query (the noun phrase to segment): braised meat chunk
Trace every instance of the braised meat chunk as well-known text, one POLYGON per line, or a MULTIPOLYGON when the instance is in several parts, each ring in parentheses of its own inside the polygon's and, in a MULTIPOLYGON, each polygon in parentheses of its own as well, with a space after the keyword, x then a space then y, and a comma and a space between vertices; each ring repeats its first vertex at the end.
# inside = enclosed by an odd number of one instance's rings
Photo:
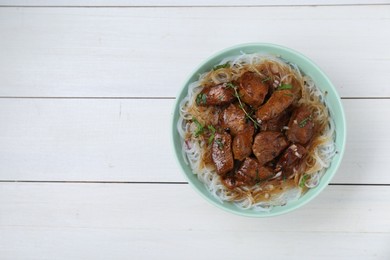
POLYGON ((257 158, 260 164, 263 165, 278 156, 288 145, 287 141, 283 134, 278 132, 265 131, 260 133, 256 135, 252 148, 254 154, 257 158))
POLYGON ((262 82, 262 78, 258 75, 252 72, 245 72, 240 78, 239 85, 239 89, 238 87, 240 97, 242 101, 251 106, 254 108, 257 108, 263 103, 266 96, 268 92, 268 85, 267 85, 262 82))
POLYGON ((300 162, 303 159, 307 152, 305 148, 302 146, 298 144, 292 144, 285 150, 277 162, 275 170, 278 171, 282 171, 284 176, 289 176, 294 173, 297 169, 294 169, 300 162))
POLYGON ((274 176, 274 172, 269 168, 261 166, 256 159, 247 157, 242 164, 235 174, 226 178, 225 178, 224 182, 229 188, 233 188, 238 186, 249 185, 253 185, 257 183, 268 179, 274 176))
POLYGON ((232 139, 229 133, 222 133, 222 134, 216 133, 214 139, 212 146, 212 159, 215 166, 218 174, 222 176, 223 176, 227 173, 233 169, 234 165, 233 156, 231 148, 232 139))
POLYGON ((307 107, 301 106, 295 110, 290 120, 286 134, 289 141, 296 143, 304 144, 308 143, 311 139, 314 133, 314 124, 311 112, 307 107))
POLYGON ((241 161, 245 159, 247 157, 252 153, 252 146, 254 131, 254 126, 248 123, 245 129, 236 135, 233 139, 232 147, 234 158, 235 159, 241 161))
POLYGON ((245 114, 241 108, 236 104, 230 104, 220 115, 220 119, 222 128, 228 130, 234 136, 243 131, 247 125, 246 122, 246 118, 245 114))
POLYGON ((261 123, 260 128, 263 131, 282 131, 285 126, 287 127, 288 123, 289 123, 290 115, 289 111, 286 111, 289 109, 286 109, 280 114, 276 117, 268 120, 261 123))
POLYGON ((235 98, 234 94, 234 90, 228 87, 224 84, 214 86, 210 87, 206 87, 197 95, 196 100, 196 104, 199 106, 220 105, 225 105, 231 103, 235 98))
POLYGON ((256 111, 256 116, 258 120, 265 121, 276 117, 279 115, 286 109, 291 105, 294 99, 294 96, 290 90, 278 90, 273 93, 267 102, 256 111))

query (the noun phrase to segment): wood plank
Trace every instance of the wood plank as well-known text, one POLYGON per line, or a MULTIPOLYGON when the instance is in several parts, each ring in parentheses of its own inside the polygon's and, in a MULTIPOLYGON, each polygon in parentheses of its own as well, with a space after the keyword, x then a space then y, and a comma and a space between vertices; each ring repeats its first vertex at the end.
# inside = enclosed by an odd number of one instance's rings
POLYGON ((0 188, 0 254, 7 259, 112 259, 149 259, 157 257, 161 259, 199 259, 199 254, 192 254, 194 249, 203 249, 203 255, 209 255, 216 252, 221 258, 236 259, 243 255, 247 257, 255 256, 270 257, 274 259, 302 259, 302 254, 311 259, 387 259, 390 255, 389 247, 390 237, 390 205, 387 201, 390 197, 390 187, 356 187, 330 186, 315 200, 301 209, 290 214, 268 219, 245 218, 230 214, 213 207, 203 200, 187 185, 83 184, 43 184, 1 183, 0 188))
POLYGON ((343 97, 390 97, 390 88, 386 87, 388 68, 390 64, 390 35, 382 32, 390 31, 390 6, 381 6, 299 7, 244 7, 234 8, 226 7, 204 8, 200 7, 186 8, 0 8, 0 33, 2 37, 0 44, 0 96, 57 97, 172 97, 176 95, 187 76, 199 63, 218 50, 243 42, 272 42, 293 48, 312 58, 330 77, 343 97))
POLYGON ((357 259, 374 260, 389 260, 388 245, 390 241, 390 235, 386 233, 331 233, 321 232, 317 233, 293 232, 259 232, 190 230, 173 231, 164 229, 156 231, 133 229, 105 229, 87 228, 89 229, 12 227, 13 228, 0 228, 2 235, 0 239, 0 252, 5 259, 26 260, 55 259, 59 260, 78 259, 93 259, 98 260, 115 259, 119 260, 138 259, 181 259, 198 260, 200 256, 206 258, 214 254, 218 255, 215 259, 242 259, 243 255, 248 258, 266 257, 277 260, 282 260, 286 259, 299 260, 303 258, 326 260, 330 259, 339 260, 353 260, 357 259))
POLYGON ((377 0, 373 1, 365 0, 290 0, 247 0, 243 1, 235 0, 202 0, 194 1, 196 0, 189 1, 167 0, 162 1, 156 0, 113 0, 109 1, 105 0, 59 0, 55 1, 43 0, 0 0, 0 6, 21 6, 25 7, 30 6, 54 6, 52 7, 61 6, 84 7, 86 6, 91 7, 128 7, 149 6, 153 7, 158 6, 182 6, 186 7, 193 6, 277 6, 308 5, 312 6, 325 5, 360 5, 364 4, 368 5, 381 4, 386 4, 390 3, 390 0, 377 0))
MULTIPOLYGON (((104 99, 100 100, 90 99, 0 99, 0 148, 0 180, 83 181, 185 181, 175 160, 171 143, 171 114, 175 100, 104 99)), ((367 183, 390 184, 390 165, 386 162, 390 156, 390 138, 387 132, 388 121, 384 121, 383 116, 390 113, 390 100, 343 100, 348 122, 347 146, 345 156, 340 168, 332 183, 367 183)))

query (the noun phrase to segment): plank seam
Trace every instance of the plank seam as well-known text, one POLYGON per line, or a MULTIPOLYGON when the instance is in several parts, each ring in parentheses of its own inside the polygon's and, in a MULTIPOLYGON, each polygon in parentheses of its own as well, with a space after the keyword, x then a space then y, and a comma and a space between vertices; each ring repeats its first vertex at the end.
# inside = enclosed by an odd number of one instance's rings
POLYGON ((0 5, 0 8, 235 8, 239 7, 239 8, 262 7, 325 7, 354 6, 386 6, 390 5, 390 3, 363 3, 361 4, 319 4, 317 5, 313 4, 281 5, 201 5, 181 6, 177 5, 155 6, 140 5, 136 6, 125 5, 107 6, 66 6, 62 5, 58 6, 48 5, 38 5, 34 6, 22 5, 0 5))
MULTIPOLYGON (((179 185, 188 184, 188 182, 164 181, 60 181, 40 180, 0 180, 0 183, 42 183, 65 184, 170 184, 179 185)), ((329 186, 389 186, 390 188, 390 182, 389 184, 379 183, 330 183, 329 186)))
MULTIPOLYGON (((133 97, 118 97, 114 96, 108 97, 93 97, 89 96, 83 97, 79 96, 77 97, 63 96, 65 97, 55 96, 48 97, 34 96, 0 96, 0 99, 98 99, 96 100, 103 99, 113 99, 111 100, 120 99, 149 99, 154 100, 152 99, 161 100, 173 100, 177 98, 175 97, 170 96, 162 97, 149 97, 145 96, 133 97)), ((374 97, 341 97, 342 100, 355 100, 353 99, 360 100, 371 100, 369 99, 376 100, 385 100, 390 99, 390 97, 378 97, 372 96, 374 97)))

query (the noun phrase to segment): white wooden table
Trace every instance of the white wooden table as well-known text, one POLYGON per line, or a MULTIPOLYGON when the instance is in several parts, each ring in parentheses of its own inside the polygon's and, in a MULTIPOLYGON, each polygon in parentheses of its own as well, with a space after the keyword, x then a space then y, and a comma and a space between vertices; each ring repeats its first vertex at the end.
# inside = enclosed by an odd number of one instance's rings
POLYGON ((83 1, 4 1, 0 2, 0 259, 280 259, 390 259, 390 35, 390 1, 349 0, 241 1, 236 0, 168 1, 115 0, 83 1), (170 141, 171 116, 175 97, 189 73, 203 60, 220 49, 243 42, 271 42, 291 47, 313 59, 328 75, 337 87, 346 111, 348 130, 347 148, 342 165, 329 187, 312 202, 296 212, 269 219, 250 219, 229 214, 210 205, 194 192, 185 181, 175 161, 170 141))

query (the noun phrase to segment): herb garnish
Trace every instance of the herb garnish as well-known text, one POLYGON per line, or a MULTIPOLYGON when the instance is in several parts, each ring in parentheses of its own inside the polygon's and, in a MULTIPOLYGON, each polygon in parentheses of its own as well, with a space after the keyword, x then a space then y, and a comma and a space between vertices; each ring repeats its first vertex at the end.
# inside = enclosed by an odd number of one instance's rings
POLYGON ((299 127, 301 128, 305 127, 305 126, 308 122, 309 121, 313 120, 312 119, 312 115, 311 115, 307 117, 300 122, 299 123, 299 127))
POLYGON ((196 98, 196 104, 199 105, 203 104, 204 105, 206 104, 207 98, 206 94, 202 93, 199 93, 196 98))
POLYGON ((226 64, 217 65, 213 67, 214 72, 215 71, 222 68, 229 68, 230 67, 230 63, 228 62, 224 63, 226 64))
POLYGON ((262 80, 262 83, 269 81, 271 78, 269 77, 265 78, 262 80))
POLYGON ((308 174, 304 174, 300 182, 299 186, 302 188, 306 187, 305 186, 305 184, 307 180, 309 177, 309 175, 308 174))
POLYGON ((213 125, 209 125, 208 128, 211 133, 211 134, 208 140, 208 144, 211 144, 215 136, 216 129, 215 129, 213 125))
POLYGON ((230 83, 226 83, 226 86, 231 88, 233 89, 235 93, 234 96, 237 97, 237 98, 239 102, 239 106, 243 111, 247 117, 248 118, 254 123, 254 125, 256 128, 260 126, 258 122, 254 119, 251 116, 244 108, 244 106, 242 102, 239 94, 237 90, 237 85, 236 87, 233 83, 229 82, 230 83))
POLYGON ((196 124, 197 128, 195 131, 195 137, 199 137, 199 135, 203 134, 204 130, 204 128, 194 116, 192 119, 192 121, 196 124))
POLYGON ((224 146, 224 143, 223 143, 221 138, 219 138, 214 141, 217 143, 219 151, 220 150, 222 150, 224 146))
POLYGON ((292 85, 290 84, 283 84, 276 89, 278 90, 285 90, 292 89, 292 85))
POLYGON ((260 170, 256 169, 256 178, 255 179, 256 183, 259 183, 260 182, 259 175, 259 171, 260 170))
POLYGON ((293 97, 293 95, 289 93, 285 93, 284 95, 286 96, 293 97))

